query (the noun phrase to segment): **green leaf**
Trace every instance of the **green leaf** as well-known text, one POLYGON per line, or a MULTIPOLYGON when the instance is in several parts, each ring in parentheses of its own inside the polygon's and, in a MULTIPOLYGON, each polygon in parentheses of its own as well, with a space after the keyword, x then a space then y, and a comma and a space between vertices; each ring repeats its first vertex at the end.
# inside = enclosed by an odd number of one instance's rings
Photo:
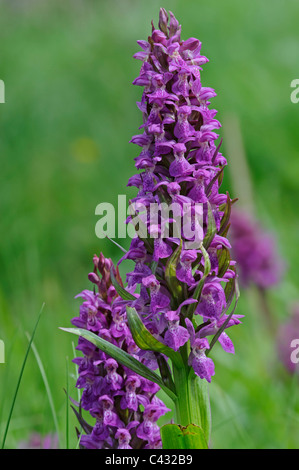
POLYGON ((161 434, 163 449, 208 449, 208 446, 202 428, 194 424, 190 424, 186 427, 175 424, 167 424, 161 427, 161 434))
POLYGON ((124 289, 118 282, 115 277, 113 271, 113 267, 110 272, 110 275, 112 283, 120 297, 125 300, 136 300, 136 297, 131 294, 124 289))
POLYGON ((158 384, 168 395, 168 396, 174 400, 176 399, 176 395, 167 387, 166 387, 161 378, 161 377, 147 367, 135 358, 121 349, 109 342, 98 336, 94 333, 90 331, 84 329, 78 328, 59 328, 62 330, 82 337, 89 341, 101 350, 126 367, 130 369, 134 372, 151 381, 158 384))
POLYGON ((148 350, 161 353, 165 355, 171 359, 176 365, 181 365, 182 363, 180 354, 162 343, 155 338, 145 326, 142 321, 136 309, 131 307, 127 306, 127 316, 130 329, 134 340, 138 347, 143 350, 148 350))

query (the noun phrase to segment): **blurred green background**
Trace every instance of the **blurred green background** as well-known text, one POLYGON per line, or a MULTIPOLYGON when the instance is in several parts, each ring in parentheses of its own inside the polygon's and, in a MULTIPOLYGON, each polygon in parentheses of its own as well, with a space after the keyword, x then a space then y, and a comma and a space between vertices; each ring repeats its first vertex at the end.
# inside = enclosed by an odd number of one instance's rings
MULTIPOLYGON (((59 330, 59 326, 70 326, 70 319, 77 314, 81 302, 73 296, 90 285, 86 275, 92 268, 92 255, 101 251, 116 262, 120 256, 119 250, 107 240, 98 240, 95 235, 95 206, 101 202, 117 203, 117 194, 136 194, 126 188, 127 180, 134 172, 134 158, 138 152, 128 141, 141 124, 141 114, 135 104, 141 97, 141 88, 130 85, 139 72, 140 63, 131 57, 138 49, 136 39, 146 39, 151 30, 151 19, 157 26, 159 7, 172 10, 182 25, 182 38, 197 37, 202 41, 202 53, 210 59, 202 74, 203 85, 214 87, 218 95, 212 103, 219 111, 218 118, 225 124, 233 115, 238 119, 252 182, 255 210, 264 227, 275 232, 280 254, 286 259, 288 267, 281 285, 269 292, 269 304, 278 322, 283 322, 289 316, 289 305, 299 298, 298 273, 299 254, 298 249, 299 105, 290 101, 290 82, 299 76, 298 64, 299 34, 298 30, 299 4, 297 0, 279 1, 195 0, 153 1, 137 0, 59 1, 1 0, 0 5, 0 79, 5 81, 6 103, 0 105, 0 206, 1 210, 0 277, 0 337, 6 344, 6 364, 0 364, 0 440, 4 430, 17 381, 28 343, 25 332, 31 333, 41 307, 45 303, 35 342, 49 381, 60 426, 61 446, 65 447, 66 403, 64 390, 68 380, 70 391, 74 396, 73 338, 59 330), (67 381, 66 364, 70 367, 67 381)), ((215 347, 216 374, 211 387, 213 421, 212 446, 216 448, 299 448, 299 403, 297 378, 289 377, 277 360, 274 342, 262 317, 257 292, 252 288, 242 293, 237 313, 246 315, 243 324, 230 332, 236 348, 235 356, 227 355, 215 347)), ((44 434, 55 430, 47 395, 34 355, 30 353, 17 399, 5 447, 14 448, 34 431, 44 434)), ((233 181, 228 170, 223 185, 242 201, 242 196, 234 193, 243 183, 233 181)), ((74 419, 70 414, 70 446, 75 447, 74 419)), ((229 144, 224 140, 223 151, 230 163, 229 144)), ((127 247, 130 239, 120 242, 127 247)))

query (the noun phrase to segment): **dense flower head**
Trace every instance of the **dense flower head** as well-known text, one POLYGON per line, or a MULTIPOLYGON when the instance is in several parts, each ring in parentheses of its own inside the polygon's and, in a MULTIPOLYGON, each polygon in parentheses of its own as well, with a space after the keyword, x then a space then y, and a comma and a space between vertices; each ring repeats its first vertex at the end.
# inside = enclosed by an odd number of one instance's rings
MULTIPOLYGON (((213 89, 202 84, 201 76, 202 66, 209 61, 201 52, 201 43, 197 38, 181 39, 181 27, 172 13, 161 9, 158 29, 152 24, 152 33, 148 40, 137 41, 142 51, 136 53, 134 57, 142 62, 140 73, 132 84, 144 87, 141 99, 137 104, 143 115, 142 133, 134 136, 131 142, 141 147, 141 153, 134 159, 138 173, 130 178, 128 185, 138 187, 138 195, 133 199, 135 211, 129 222, 133 222, 133 215, 138 215, 145 228, 145 234, 138 233, 132 241, 129 251, 121 260, 129 259, 135 261, 135 269, 127 275, 128 287, 137 299, 128 303, 137 310, 145 325, 157 339, 176 351, 190 342, 189 362, 198 376, 209 381, 214 373, 214 363, 205 353, 211 348, 207 336, 215 335, 222 327, 218 340, 226 352, 234 352, 233 346, 224 329, 240 323, 240 316, 227 313, 231 303, 236 283, 235 263, 230 256, 230 244, 227 238, 232 201, 228 194, 221 193, 222 173, 227 161, 219 151, 221 143, 216 144, 220 122, 216 119, 217 111, 210 107, 210 100, 217 95, 213 89), (148 210, 154 204, 170 204, 173 212, 168 224, 162 216, 157 216, 154 223, 148 210), (177 235, 179 215, 183 221, 181 232, 177 235), (169 266, 175 271, 175 278, 169 276, 169 266), (204 272, 209 262, 210 266, 209 273, 204 272), (164 237, 166 225, 169 231, 164 237)), ((151 352, 141 351, 142 357, 154 366, 155 362, 151 352)))
POLYGON ((281 281, 285 268, 284 262, 279 255, 274 236, 264 230, 259 222, 247 213, 239 210, 233 210, 231 216, 230 240, 233 248, 233 253, 238 264, 241 285, 245 287, 253 284, 263 289, 266 289, 276 285, 281 281))
MULTIPOLYGON (((95 422, 92 427, 86 423, 84 427, 86 434, 82 435, 80 442, 81 447, 94 449, 117 448, 121 449, 140 448, 157 448, 161 446, 160 431, 156 421, 169 410, 156 395, 159 386, 134 373, 100 350, 86 339, 80 337, 77 348, 83 355, 72 360, 78 365, 78 373, 77 388, 83 389, 79 407, 88 411, 95 422)), ((114 267, 112 261, 101 254, 94 257, 94 271, 88 275, 89 279, 94 285, 94 291, 85 290, 77 296, 83 299, 80 309, 80 314, 71 321, 73 325, 91 331, 142 361, 138 355, 139 349, 133 340, 127 323, 126 310, 126 302, 119 297, 111 281, 111 269, 118 282, 122 285, 122 281, 117 268, 114 267)))

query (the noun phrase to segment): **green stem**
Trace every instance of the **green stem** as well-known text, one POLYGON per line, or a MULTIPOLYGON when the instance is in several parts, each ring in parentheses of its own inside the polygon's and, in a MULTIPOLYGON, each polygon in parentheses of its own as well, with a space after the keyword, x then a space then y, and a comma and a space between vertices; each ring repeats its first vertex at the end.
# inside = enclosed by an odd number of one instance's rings
POLYGON ((192 411, 192 407, 190 402, 190 398, 188 378, 188 372, 185 367, 179 368, 174 366, 173 370, 175 387, 176 387, 177 398, 175 401, 175 423, 186 427, 189 423, 198 424, 198 419, 193 418, 192 411))
POLYGON ((188 426, 190 423, 196 425, 202 428, 207 442, 208 443, 210 439, 211 423, 210 403, 208 391, 208 385, 205 379, 201 379, 195 375, 193 370, 189 366, 179 367, 173 366, 173 373, 177 396, 175 403, 175 423, 184 426, 188 426))

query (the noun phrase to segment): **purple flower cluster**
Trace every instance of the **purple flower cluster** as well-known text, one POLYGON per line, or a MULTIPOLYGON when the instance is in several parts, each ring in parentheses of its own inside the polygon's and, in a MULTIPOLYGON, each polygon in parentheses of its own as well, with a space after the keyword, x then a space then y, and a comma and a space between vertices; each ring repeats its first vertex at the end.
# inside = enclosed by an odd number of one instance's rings
MULTIPOLYGON (((226 237, 229 225, 229 215, 232 202, 228 194, 221 194, 222 171, 227 162, 215 142, 219 136, 215 131, 222 126, 216 118, 217 111, 209 107, 210 99, 217 95, 212 88, 203 86, 201 80, 201 66, 209 60, 201 54, 201 44, 198 39, 192 38, 181 40, 181 27, 172 13, 160 9, 159 30, 154 27, 148 41, 137 41, 142 50, 133 57, 142 61, 140 73, 133 83, 144 88, 141 101, 137 104, 143 115, 142 133, 133 137, 131 142, 141 147, 141 152, 135 159, 136 167, 140 172, 129 179, 128 186, 136 186, 139 191, 133 201, 138 214, 138 206, 150 209, 152 204, 175 204, 180 216, 185 215, 185 207, 189 207, 192 232, 183 229, 180 238, 174 236, 175 214, 170 224, 169 236, 162 237, 164 220, 160 218, 153 224, 150 216, 143 217, 147 232, 146 236, 137 236, 133 239, 129 250, 123 258, 135 261, 135 269, 127 275, 128 289, 136 294, 136 301, 129 302, 137 311, 148 329, 158 340, 176 351, 190 343, 188 363, 199 377, 210 382, 214 371, 214 363, 205 353, 211 348, 207 337, 238 323, 240 316, 227 314, 236 277, 235 264, 230 257, 230 244, 226 237), (175 269, 175 280, 169 281, 167 273, 169 260, 173 260, 174 253, 178 253, 175 269), (204 250, 208 255, 211 266, 208 275, 204 275, 206 264, 204 250), (202 243, 190 248, 190 244, 200 235, 202 243), (202 218, 199 224, 197 215, 202 218)), ((217 339, 225 351, 234 353, 234 345, 223 330, 217 339)), ((158 367, 153 353, 141 351, 142 357, 151 368, 158 367)))
POLYGON ((230 239, 233 249, 233 254, 238 264, 240 280, 243 287, 247 287, 249 284, 253 284, 262 289, 267 289, 279 283, 282 277, 285 267, 283 261, 279 256, 275 241, 272 234, 267 233, 261 228, 260 224, 246 213, 236 210, 232 210, 231 217, 230 239))
MULTIPOLYGON (((156 384, 139 376, 117 362, 84 338, 80 337, 77 348, 84 355, 73 360, 78 366, 79 375, 76 386, 83 390, 79 407, 88 411, 95 420, 95 424, 91 426, 86 423, 83 427, 87 434, 81 436, 80 445, 85 448, 100 449, 161 448, 160 431, 156 421, 169 410, 156 395, 159 388, 156 384)), ((120 285, 123 285, 118 270, 113 265, 111 260, 106 258, 102 255, 93 257, 94 271, 89 274, 89 280, 95 284, 95 291, 85 290, 76 297, 83 297, 83 302, 80 307, 80 315, 72 320, 72 325, 89 330, 142 361, 138 355, 139 349, 133 340, 127 323, 126 312, 126 302, 119 297, 111 281, 111 269, 120 285)))

